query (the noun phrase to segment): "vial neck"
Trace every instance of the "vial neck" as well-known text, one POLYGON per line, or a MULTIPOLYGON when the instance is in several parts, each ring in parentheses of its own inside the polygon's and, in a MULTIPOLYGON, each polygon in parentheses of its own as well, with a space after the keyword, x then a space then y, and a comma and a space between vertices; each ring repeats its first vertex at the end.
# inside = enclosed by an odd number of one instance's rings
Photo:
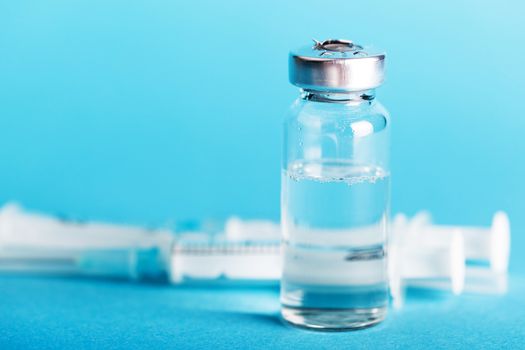
POLYGON ((317 102, 338 103, 354 105, 369 104, 375 99, 375 89, 349 92, 332 92, 311 90, 301 89, 301 98, 304 100, 317 102))

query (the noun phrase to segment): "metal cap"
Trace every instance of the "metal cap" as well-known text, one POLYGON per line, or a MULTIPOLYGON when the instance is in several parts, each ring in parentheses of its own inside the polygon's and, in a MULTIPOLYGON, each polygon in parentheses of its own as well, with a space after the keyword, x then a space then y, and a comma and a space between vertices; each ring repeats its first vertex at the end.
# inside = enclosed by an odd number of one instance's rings
POLYGON ((290 52, 289 59, 289 79, 291 83, 306 90, 329 91, 339 92, 367 90, 381 85, 384 81, 385 65, 384 67, 385 53, 355 44, 349 40, 329 40, 321 42, 314 40, 314 44, 290 52))

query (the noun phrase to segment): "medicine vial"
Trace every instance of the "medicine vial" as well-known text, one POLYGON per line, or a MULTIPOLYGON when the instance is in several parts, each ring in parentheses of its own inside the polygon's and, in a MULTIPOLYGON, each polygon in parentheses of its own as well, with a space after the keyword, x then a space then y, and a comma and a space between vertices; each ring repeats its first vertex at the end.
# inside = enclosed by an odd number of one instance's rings
POLYGON ((284 144, 282 168, 281 213, 283 236, 283 267, 281 283, 281 312, 284 319, 295 326, 328 330, 351 330, 373 325, 385 319, 388 301, 388 285, 386 249, 390 195, 389 148, 389 115, 376 98, 375 89, 384 81, 385 53, 358 45, 348 40, 324 40, 292 51, 289 56, 289 78, 291 83, 300 88, 300 97, 295 100, 284 122, 284 144))

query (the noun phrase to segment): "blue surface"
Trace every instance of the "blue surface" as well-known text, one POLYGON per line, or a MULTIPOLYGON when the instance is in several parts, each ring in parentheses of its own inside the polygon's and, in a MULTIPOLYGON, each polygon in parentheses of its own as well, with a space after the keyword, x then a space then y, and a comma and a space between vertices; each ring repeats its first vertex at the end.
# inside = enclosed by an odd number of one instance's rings
POLYGON ((199 1, 61 1, 45 2, 0 2, 0 204, 15 199, 29 208, 73 217, 158 226, 181 219, 222 218, 232 215, 278 219, 281 117, 298 92, 287 81, 287 51, 311 38, 345 37, 388 49, 388 81, 377 94, 391 112, 393 124, 393 211, 412 214, 425 207, 442 223, 487 225, 497 209, 508 211, 513 229, 510 294, 504 297, 463 296, 432 301, 420 296, 411 299, 404 311, 391 314, 387 322, 369 330, 344 334, 318 334, 284 327, 274 318, 278 307, 275 291, 191 290, 98 281, 1 277, 0 282, 0 344, 2 348, 83 347, 152 347, 156 345, 227 347, 380 347, 519 347, 524 335, 525 249, 525 158, 525 119, 523 115, 525 45, 524 3, 520 2, 438 1, 423 4, 418 1, 367 2, 265 1, 260 3, 199 1))
POLYGON ((234 348, 289 349, 346 349, 350 348, 401 349, 411 348, 424 349, 449 348, 518 349, 523 347, 525 307, 523 296, 525 292, 525 278, 513 276, 510 294, 504 297, 474 296, 449 297, 436 295, 411 294, 409 303, 400 311, 391 311, 386 321, 378 326, 360 331, 341 333, 322 333, 296 329, 282 324, 278 316, 278 289, 219 289, 179 288, 155 285, 136 285, 124 283, 58 279, 0 278, 2 306, 0 324, 0 345, 1 349, 119 348, 230 349, 234 348))

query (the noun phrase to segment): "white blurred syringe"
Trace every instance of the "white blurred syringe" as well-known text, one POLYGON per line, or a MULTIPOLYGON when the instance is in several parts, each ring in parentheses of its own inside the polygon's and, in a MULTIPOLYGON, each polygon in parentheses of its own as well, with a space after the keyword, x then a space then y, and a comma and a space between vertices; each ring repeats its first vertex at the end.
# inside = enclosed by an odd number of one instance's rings
MULTIPOLYGON (((220 283, 224 282, 277 283, 281 275, 280 226, 270 221, 230 218, 221 229, 163 230, 148 230, 135 227, 92 222, 80 223, 60 220, 51 216, 25 212, 17 205, 7 204, 0 211, 0 272, 8 273, 55 274, 122 278, 136 280, 164 280, 173 283, 220 283)), ((412 287, 446 289, 458 294, 464 291, 479 293, 504 293, 507 287, 506 280, 510 247, 510 230, 508 218, 504 212, 495 213, 492 228, 482 228, 432 225, 429 213, 422 212, 410 220, 400 213, 392 220, 389 250, 389 270, 391 295, 395 306, 402 306, 405 287, 412 287)), ((332 271, 333 278, 337 278, 338 272, 332 271)))
POLYGON ((168 280, 172 283, 222 281, 278 282, 280 272, 279 228, 271 223, 260 221, 243 222, 235 218, 228 220, 223 230, 195 229, 174 232, 170 230, 149 230, 137 227, 94 222, 78 222, 61 220, 51 216, 27 212, 14 204, 7 204, 0 211, 0 272, 108 277, 138 280, 168 280))

